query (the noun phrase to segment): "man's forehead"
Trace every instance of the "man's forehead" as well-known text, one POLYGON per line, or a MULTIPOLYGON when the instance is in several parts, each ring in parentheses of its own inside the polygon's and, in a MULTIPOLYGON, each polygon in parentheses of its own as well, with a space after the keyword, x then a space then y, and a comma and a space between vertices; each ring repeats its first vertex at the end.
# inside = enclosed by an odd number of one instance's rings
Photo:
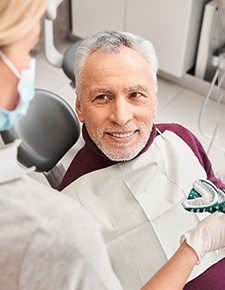
POLYGON ((97 49, 90 54, 87 58, 85 62, 85 63, 99 58, 106 59, 115 58, 113 57, 120 58, 121 60, 125 59, 123 60, 127 59, 128 56, 130 56, 133 58, 138 58, 143 61, 145 62, 146 60, 140 52, 132 48, 130 48, 125 46, 121 46, 114 50, 109 50, 102 48, 97 49))

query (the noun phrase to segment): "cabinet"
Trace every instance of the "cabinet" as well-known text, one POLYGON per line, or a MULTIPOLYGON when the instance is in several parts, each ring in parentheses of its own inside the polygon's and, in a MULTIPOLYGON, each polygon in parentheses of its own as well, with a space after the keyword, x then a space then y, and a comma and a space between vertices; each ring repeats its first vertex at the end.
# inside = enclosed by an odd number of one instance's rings
POLYGON ((125 0, 71 0, 72 18, 71 16, 72 24, 72 34, 76 36, 81 38, 85 38, 96 33, 96 32, 104 30, 115 30, 119 31, 124 30, 125 0))
POLYGON ((120 30, 132 32, 141 35, 152 42, 157 52, 160 70, 177 77, 182 77, 188 70, 194 66, 196 56, 204 9, 205 4, 210 0, 117 0, 72 0, 72 33, 76 36, 83 38, 87 37, 99 31, 107 29, 112 30, 120 30))

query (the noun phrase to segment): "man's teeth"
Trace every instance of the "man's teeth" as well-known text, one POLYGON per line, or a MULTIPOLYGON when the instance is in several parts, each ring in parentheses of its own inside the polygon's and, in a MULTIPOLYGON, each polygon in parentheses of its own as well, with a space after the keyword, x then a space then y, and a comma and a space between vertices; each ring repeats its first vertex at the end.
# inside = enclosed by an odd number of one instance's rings
POLYGON ((131 137, 129 136, 133 135, 134 132, 131 132, 127 133, 119 133, 121 134, 116 133, 112 133, 111 135, 118 138, 122 138, 131 137))

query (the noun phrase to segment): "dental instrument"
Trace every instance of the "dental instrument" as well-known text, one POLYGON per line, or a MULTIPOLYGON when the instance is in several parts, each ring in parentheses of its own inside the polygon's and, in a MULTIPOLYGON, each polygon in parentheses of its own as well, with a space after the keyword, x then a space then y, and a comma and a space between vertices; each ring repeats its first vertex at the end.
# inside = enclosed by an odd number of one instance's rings
POLYGON ((205 212, 213 213, 217 211, 225 213, 225 193, 223 190, 219 189, 211 182, 208 180, 200 179, 193 182, 193 187, 190 191, 188 196, 187 199, 182 202, 182 206, 183 206, 185 210, 198 213, 205 212))

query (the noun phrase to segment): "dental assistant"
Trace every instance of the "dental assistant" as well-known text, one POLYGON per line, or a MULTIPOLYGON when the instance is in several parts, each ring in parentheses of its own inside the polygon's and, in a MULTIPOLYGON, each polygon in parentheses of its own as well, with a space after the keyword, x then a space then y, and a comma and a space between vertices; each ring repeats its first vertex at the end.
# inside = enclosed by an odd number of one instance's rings
MULTIPOLYGON (((24 169, 18 164, 17 159, 18 148, 20 141, 18 140, 0 149, 0 155, 0 260, 0 288, 10 290, 62 290, 77 289, 81 290, 96 289, 120 290, 121 286, 111 267, 105 247, 98 226, 91 216, 76 202, 29 177, 28 173, 33 169, 24 169)), ((8 130, 21 118, 26 114, 30 102, 34 96, 35 72, 35 60, 30 57, 30 53, 34 48, 39 39, 40 33, 40 19, 47 8, 47 0, 0 0, 0 7, 0 131, 8 130)), ((193 257, 197 256, 194 251, 193 257)))

